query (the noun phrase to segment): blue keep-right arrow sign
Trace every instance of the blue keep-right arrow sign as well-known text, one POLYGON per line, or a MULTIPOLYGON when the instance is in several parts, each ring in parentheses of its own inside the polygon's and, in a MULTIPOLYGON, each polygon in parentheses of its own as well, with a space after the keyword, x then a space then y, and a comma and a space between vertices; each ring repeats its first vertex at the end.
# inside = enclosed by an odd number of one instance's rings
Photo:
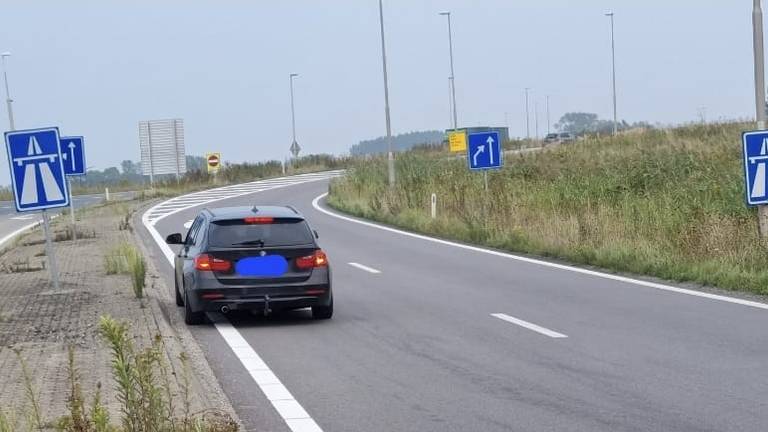
POLYGON ((501 167, 503 158, 501 148, 499 136, 499 132, 484 132, 480 133, 468 134, 467 156, 469 168, 473 170, 497 169, 501 167))

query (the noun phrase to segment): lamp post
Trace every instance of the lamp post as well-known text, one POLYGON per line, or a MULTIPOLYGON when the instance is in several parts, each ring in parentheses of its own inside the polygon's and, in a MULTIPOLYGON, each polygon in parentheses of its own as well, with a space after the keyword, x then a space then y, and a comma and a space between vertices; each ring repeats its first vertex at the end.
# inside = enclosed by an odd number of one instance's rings
POLYGON ((2 64, 4 80, 6 95, 6 99, 7 109, 9 121, 9 128, 11 131, 15 130, 15 126, 12 107, 12 103, 13 101, 10 95, 7 73, 6 62, 6 58, 11 56, 11 52, 3 52, 0 56, 2 59, 2 64))
POLYGON ((439 15, 447 17, 449 50, 450 68, 451 96, 452 94, 453 122, 454 130, 458 129, 456 100, 455 83, 454 63, 453 59, 452 36, 451 16, 451 12, 448 11, 444 12, 440 12, 439 15))
POLYGON ((388 88, 388 79, 386 58, 385 37, 384 28, 383 5, 382 0, 379 0, 380 29, 381 39, 382 61, 384 88, 385 110, 386 131, 387 135, 388 161, 388 180, 390 188, 395 186, 395 179, 394 158, 392 144, 391 125, 389 101, 388 88))
POLYGON ((611 41, 612 75, 612 88, 613 110, 613 122, 614 120, 613 134, 616 135, 618 130, 617 109, 616 81, 615 54, 614 24, 614 12, 609 12, 604 15, 610 17, 611 29, 611 41))
MULTIPOLYGON (((756 121, 758 130, 764 130, 766 126, 766 97, 764 61, 763 22, 763 16, 760 0, 753 0, 753 44, 754 66, 755 96, 756 121)), ((761 237, 765 240, 768 236, 768 206, 761 204, 758 208, 758 226, 761 237)))
POLYGON ((292 142, 290 150, 294 158, 297 158, 300 148, 296 140, 295 112, 294 97, 294 87, 293 83, 295 77, 299 77, 297 73, 292 73, 289 75, 290 87, 291 109, 292 135, 292 142))
POLYGON ((526 136, 527 140, 530 140, 530 130, 529 109, 529 94, 530 88, 525 88, 525 106, 526 128, 526 136))

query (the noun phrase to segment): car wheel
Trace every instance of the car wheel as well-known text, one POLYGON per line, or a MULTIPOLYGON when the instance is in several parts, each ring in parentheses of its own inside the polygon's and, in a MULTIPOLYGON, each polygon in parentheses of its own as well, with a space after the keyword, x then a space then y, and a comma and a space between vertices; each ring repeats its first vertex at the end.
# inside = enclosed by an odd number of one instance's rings
POLYGON ((313 319, 319 320, 324 319, 328 319, 332 318, 333 314, 333 299, 331 299, 331 303, 327 306, 315 306, 311 307, 313 319))
POLYGON ((184 298, 184 320, 187 325, 198 325, 204 322, 204 312, 195 312, 191 310, 191 305, 188 299, 188 295, 185 289, 184 298))
POLYGON ((179 291, 178 282, 179 281, 175 280, 175 290, 174 288, 175 294, 175 301, 177 306, 184 306, 184 299, 181 295, 179 291))

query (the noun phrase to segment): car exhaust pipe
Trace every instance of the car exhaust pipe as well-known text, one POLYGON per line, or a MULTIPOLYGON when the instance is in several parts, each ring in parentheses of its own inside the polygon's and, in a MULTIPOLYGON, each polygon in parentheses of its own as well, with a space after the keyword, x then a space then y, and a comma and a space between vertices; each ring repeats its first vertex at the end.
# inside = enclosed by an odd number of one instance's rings
POLYGON ((230 311, 230 307, 226 305, 223 305, 220 310, 222 314, 226 314, 230 311))

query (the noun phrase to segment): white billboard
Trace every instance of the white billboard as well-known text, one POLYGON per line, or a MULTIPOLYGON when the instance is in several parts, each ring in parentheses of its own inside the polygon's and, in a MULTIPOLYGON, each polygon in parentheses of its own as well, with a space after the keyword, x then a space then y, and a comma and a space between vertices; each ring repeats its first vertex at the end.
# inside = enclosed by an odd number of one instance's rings
POLYGON ((185 153, 183 119, 169 119, 165 120, 139 121, 139 134, 142 174, 150 176, 150 181, 154 181, 154 175, 173 174, 178 176, 186 172, 186 158, 185 153))

